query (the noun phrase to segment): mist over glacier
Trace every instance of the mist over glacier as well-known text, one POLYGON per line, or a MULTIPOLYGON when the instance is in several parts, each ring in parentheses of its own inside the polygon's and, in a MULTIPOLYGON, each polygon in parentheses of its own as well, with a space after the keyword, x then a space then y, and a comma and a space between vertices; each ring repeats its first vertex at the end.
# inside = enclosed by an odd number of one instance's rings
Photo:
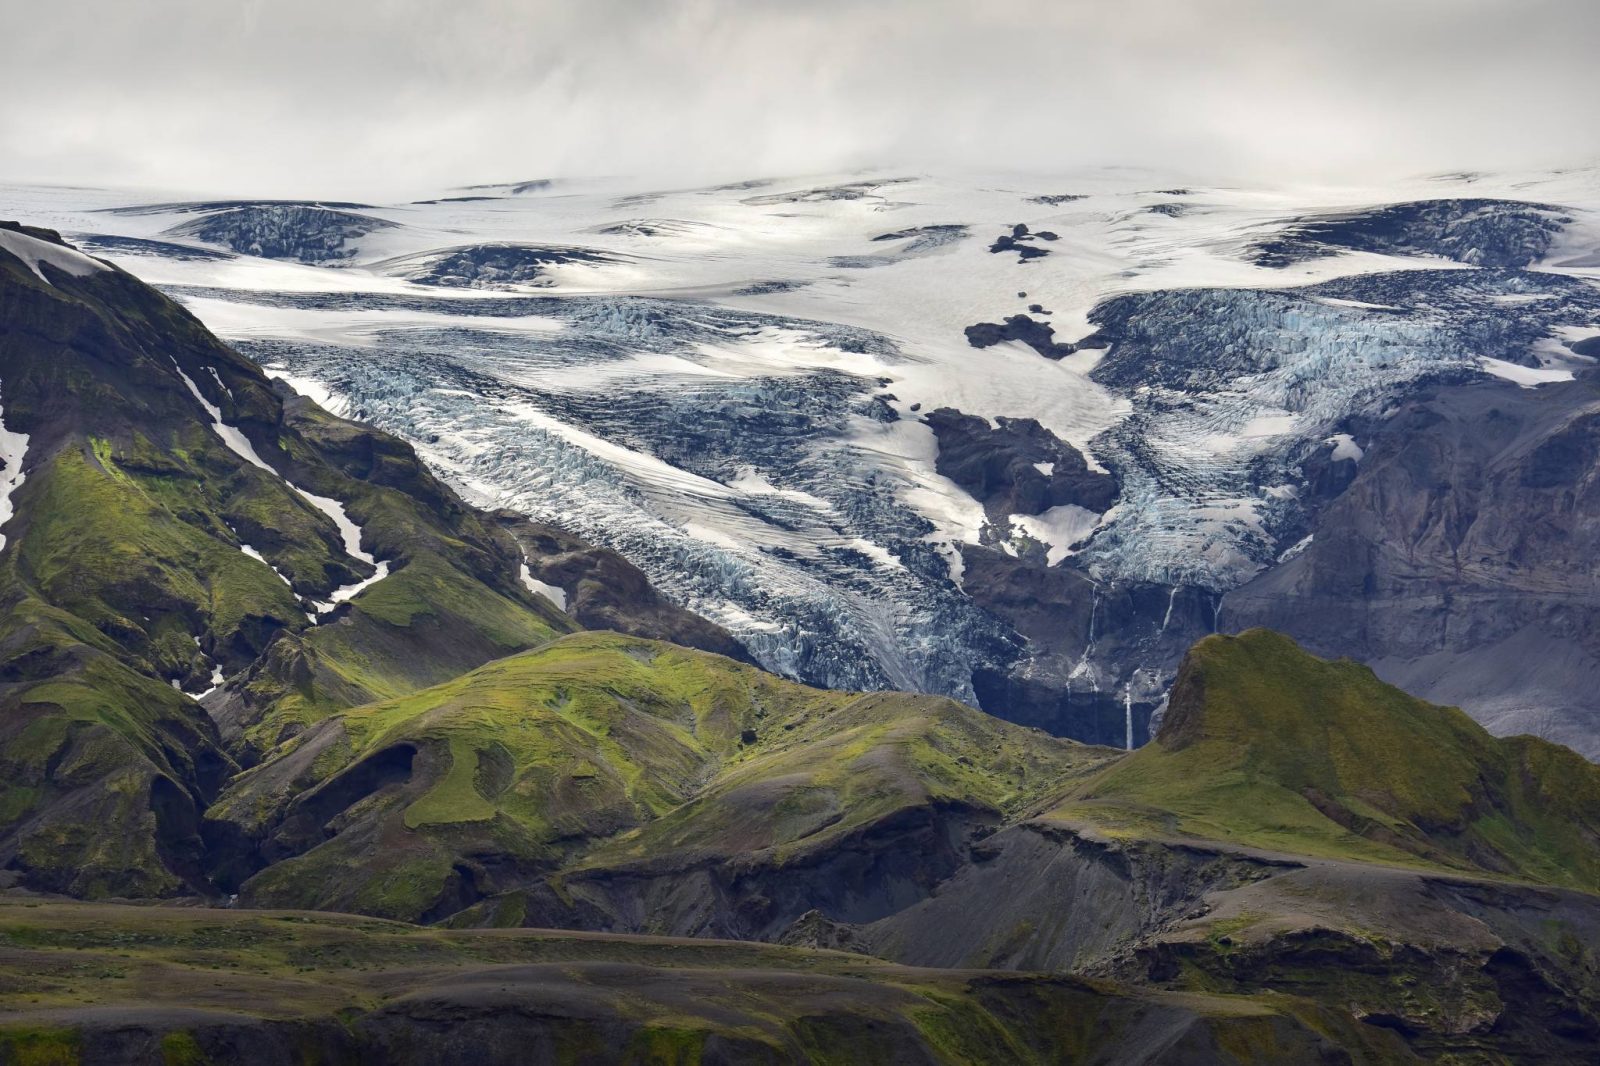
POLYGON ((762 0, 473 1, 447 6, 362 0, 332 5, 296 0, 220 5, 164 0, 139 5, 2 0, 0 19, 17 42, 0 74, 0 179, 222 190, 234 195, 399 199, 451 184, 629 173, 649 182, 740 180, 754 175, 817 173, 881 164, 1051 172, 1086 164, 1156 166, 1214 181, 1285 178, 1350 180, 1430 171, 1552 164, 1600 155, 1588 104, 1600 9, 1585 0, 1343 0, 1336 4, 1273 0, 1068 0, 836 0, 795 5, 762 0))

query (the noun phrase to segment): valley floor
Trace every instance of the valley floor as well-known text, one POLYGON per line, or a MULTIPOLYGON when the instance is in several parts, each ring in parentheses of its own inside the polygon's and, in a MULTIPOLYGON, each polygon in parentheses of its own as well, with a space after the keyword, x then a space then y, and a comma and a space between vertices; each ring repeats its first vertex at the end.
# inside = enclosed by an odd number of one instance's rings
POLYGON ((1135 991, 1065 976, 910 968, 839 952, 730 942, 529 930, 445 931, 340 914, 76 903, 11 898, 0 900, 0 1061, 13 1063, 137 1062, 193 1064, 216 1061, 285 1062, 835 1062, 954 1063, 1327 1062, 1329 1027, 1365 1061, 1404 1061, 1408 1056, 1392 1033, 1344 1022, 1310 1004, 1285 999, 1135 991))

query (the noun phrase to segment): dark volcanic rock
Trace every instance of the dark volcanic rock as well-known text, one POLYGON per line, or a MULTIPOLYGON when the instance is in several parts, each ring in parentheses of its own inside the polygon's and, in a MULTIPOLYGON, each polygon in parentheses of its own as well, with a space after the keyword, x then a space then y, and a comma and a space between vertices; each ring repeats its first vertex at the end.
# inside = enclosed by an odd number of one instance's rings
POLYGON ((666 641, 754 663, 744 646, 725 629, 664 599, 639 569, 611 549, 597 547, 553 527, 538 524, 512 512, 498 512, 496 518, 523 546, 533 578, 563 590, 567 598, 564 610, 586 628, 611 630, 641 637, 666 641))
POLYGON ((1028 236, 1018 237, 1014 235, 1001 235, 989 247, 990 253, 1017 252, 1020 261, 1024 262, 1030 259, 1041 258, 1049 254, 1049 250, 1020 242, 1032 239, 1028 236))
POLYGON ((873 242, 907 241, 898 251, 899 256, 918 255, 953 244, 966 238, 970 228, 961 224, 936 224, 889 232, 873 237, 873 242))
POLYGON ((1600 758, 1594 691, 1600 688, 1600 580, 1592 562, 1600 552, 1600 404, 1588 379, 1525 390, 1499 382, 1441 388, 1378 425, 1349 487, 1324 510, 1311 543, 1299 555, 1226 596, 1220 620, 1228 631, 1266 624, 1291 634, 1322 655, 1350 655, 1368 662, 1387 680, 1431 701, 1460 705, 1497 733, 1534 732, 1600 758))
POLYGON ((1059 359, 1071 354, 1078 349, 1072 343, 1056 341, 1054 327, 1047 323, 1037 321, 1025 313, 1007 317, 1003 324, 981 323, 966 327, 964 332, 970 345, 977 348, 985 348, 1004 341, 1017 340, 1029 345, 1046 358, 1059 359))
POLYGON ((1082 571, 979 546, 963 548, 963 586, 977 604, 1005 622, 1024 638, 1024 650, 1013 663, 974 671, 973 685, 982 709, 1001 718, 1090 743, 1134 747, 1147 742, 1170 676, 1171 666, 1196 639, 1212 631, 1216 596, 1198 588, 1155 585, 1098 585, 1082 571))
POLYGON ((1011 514, 1037 515, 1055 506, 1072 504, 1100 514, 1114 503, 1121 487, 1113 475, 1090 470, 1083 454, 1032 419, 998 418, 995 428, 985 419, 942 407, 924 416, 939 442, 936 471, 952 480, 985 505, 986 511, 996 520, 1011 514))
POLYGON ((882 187, 910 182, 916 179, 906 177, 863 181, 770 194, 746 198, 740 202, 752 206, 771 206, 785 204, 860 200, 878 195, 878 190, 882 187))

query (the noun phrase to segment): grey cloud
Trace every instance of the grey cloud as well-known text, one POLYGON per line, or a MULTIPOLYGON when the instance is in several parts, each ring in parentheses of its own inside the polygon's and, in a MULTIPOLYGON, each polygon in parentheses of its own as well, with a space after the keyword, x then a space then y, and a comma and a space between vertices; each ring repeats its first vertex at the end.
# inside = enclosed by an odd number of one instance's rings
POLYGON ((1593 120, 1593 60, 1600 48, 1600 3, 1581 0, 642 0, 324 0, 0 2, 7 43, 0 71, 0 179, 153 186, 259 194, 391 196, 480 180, 623 173, 664 181, 820 171, 871 164, 1046 171, 1102 162, 1153 165, 1201 175, 1331 178, 1443 169, 1583 162, 1600 156, 1600 124, 1593 120))

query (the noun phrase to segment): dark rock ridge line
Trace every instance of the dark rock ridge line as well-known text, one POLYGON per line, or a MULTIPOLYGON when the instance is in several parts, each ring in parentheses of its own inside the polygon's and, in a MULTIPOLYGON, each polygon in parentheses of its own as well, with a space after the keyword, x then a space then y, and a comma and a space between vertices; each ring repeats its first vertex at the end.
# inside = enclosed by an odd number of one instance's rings
POLYGON ((554 186, 554 181, 550 179, 533 179, 524 181, 511 183, 470 185, 462 187, 469 191, 489 190, 500 191, 510 195, 524 195, 528 193, 546 191, 554 186))
MULTIPOLYGON (((219 342, 182 308, 119 269, 82 256, 52 232, 6 223, 5 228, 57 258, 32 262, 0 251, 0 334, 6 427, 29 438, 0 566, 0 855, 7 878, 40 890, 156 898, 194 891, 202 840, 198 817, 231 774, 331 711, 436 683, 577 628, 576 623, 519 582, 519 565, 544 566, 540 557, 432 477, 409 445, 379 431, 331 417, 219 342), (332 501, 388 575, 331 611, 307 607, 376 573, 374 564, 351 554, 345 532, 306 493, 332 501)), ((560 568, 578 581, 573 597, 585 611, 623 621, 636 601, 635 631, 743 654, 726 632, 666 603, 626 565, 565 537, 560 568), (595 578, 615 581, 609 589, 584 589, 595 578)))
POLYGON ((970 233, 970 227, 962 224, 936 224, 885 233, 871 238, 875 242, 904 241, 910 242, 902 247, 901 254, 914 254, 951 244, 964 238, 970 233))
POLYGON ((235 254, 208 248, 157 240, 102 234, 87 234, 74 237, 78 244, 95 252, 118 254, 144 255, 181 261, 223 261, 234 258, 235 254))
POLYGON ((498 512, 494 517, 522 544, 532 577, 561 590, 567 597, 562 609, 586 629, 608 630, 703 650, 755 665, 746 648, 726 630, 665 599, 650 582, 644 573, 615 551, 595 546, 552 526, 536 523, 512 512, 498 512))
POLYGON ((740 202, 749 206, 773 206, 787 204, 861 200, 880 196, 878 190, 885 187, 911 182, 916 179, 906 177, 856 182, 750 197, 740 202))

